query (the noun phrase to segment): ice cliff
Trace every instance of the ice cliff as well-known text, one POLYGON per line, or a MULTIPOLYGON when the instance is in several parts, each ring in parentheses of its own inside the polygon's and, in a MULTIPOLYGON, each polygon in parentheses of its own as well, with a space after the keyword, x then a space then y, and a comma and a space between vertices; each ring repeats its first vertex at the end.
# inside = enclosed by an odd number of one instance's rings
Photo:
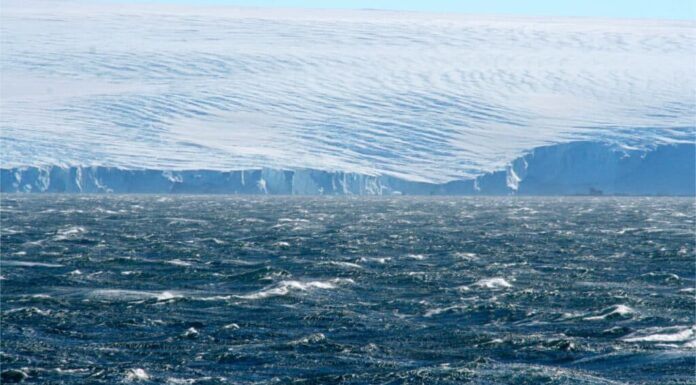
POLYGON ((247 8, 220 6, 118 3, 95 1, 2 0, 0 23, 0 163, 3 192, 225 193, 264 194, 465 194, 469 195, 590 194, 694 194, 694 112, 696 108, 696 38, 693 21, 491 16, 410 12, 247 8))
POLYGON ((386 175, 368 175, 348 172, 307 169, 284 170, 267 168, 229 171, 207 170, 182 170, 127 169, 97 166, 83 167, 78 166, 20 167, 1 169, 0 192, 53 193, 152 193, 314 195, 572 195, 584 194, 599 195, 695 195, 696 183, 696 144, 663 145, 650 149, 631 149, 598 142, 574 142, 538 148, 510 163, 505 169, 471 178, 442 183, 417 182, 386 175))
MULTIPOLYGON (((147 4, 143 2, 3 0, 0 27, 0 166, 7 168, 46 165, 100 165, 125 169, 170 170, 341 170, 345 174, 317 172, 249 174, 272 192, 342 191, 379 192, 370 182, 406 193, 425 191, 423 185, 355 175, 389 175, 405 180, 442 184, 504 169, 513 160, 540 146, 577 141, 611 142, 642 148, 693 141, 696 79, 696 38, 693 21, 493 16, 364 10, 327 10, 248 8, 197 5, 147 4)), ((176 174, 186 180, 179 184, 158 176, 161 190, 187 188, 209 178, 236 178, 235 174, 201 172, 176 174)), ((521 193, 533 187, 515 162, 509 173, 489 192, 506 193, 516 188, 521 193)), ((105 182, 121 171, 82 169, 82 189, 89 189, 93 174, 115 192, 123 189, 105 182)), ((211 191, 256 191, 256 182, 233 187, 205 181, 211 191)), ((577 186, 583 176, 567 176, 564 185, 577 186)), ((127 171, 133 183, 148 173, 127 171)), ((77 171, 49 171, 66 178, 77 171)), ((65 189, 80 189, 67 182, 65 189)))

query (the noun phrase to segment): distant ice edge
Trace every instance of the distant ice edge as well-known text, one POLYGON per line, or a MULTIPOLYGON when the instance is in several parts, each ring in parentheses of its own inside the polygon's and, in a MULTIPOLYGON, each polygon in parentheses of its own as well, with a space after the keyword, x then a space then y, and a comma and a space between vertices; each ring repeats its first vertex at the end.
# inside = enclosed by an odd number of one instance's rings
POLYGON ((528 154, 513 161, 503 170, 484 174, 474 179, 457 180, 441 184, 409 181, 386 175, 376 176, 347 172, 310 169, 284 170, 266 168, 234 171, 196 170, 175 171, 143 169, 126 169, 97 166, 58 166, 1 168, 0 192, 51 193, 155 193, 234 194, 323 195, 602 195, 696 195, 696 143, 663 145, 650 149, 629 149, 598 142, 573 142, 536 148, 528 154))

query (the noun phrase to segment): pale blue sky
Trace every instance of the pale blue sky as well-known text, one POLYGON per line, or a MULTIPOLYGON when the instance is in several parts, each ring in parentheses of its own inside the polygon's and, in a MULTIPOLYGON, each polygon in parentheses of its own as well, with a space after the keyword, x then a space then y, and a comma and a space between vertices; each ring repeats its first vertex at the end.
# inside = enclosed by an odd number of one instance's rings
POLYGON ((380 0, 374 1, 360 0, 173 0, 129 0, 136 2, 176 3, 181 4, 224 4, 244 6, 319 8, 368 8, 444 12, 456 12, 482 14, 498 14, 544 16, 575 16, 619 18, 696 19, 696 0, 531 0, 478 0, 472 1, 458 0, 380 0))

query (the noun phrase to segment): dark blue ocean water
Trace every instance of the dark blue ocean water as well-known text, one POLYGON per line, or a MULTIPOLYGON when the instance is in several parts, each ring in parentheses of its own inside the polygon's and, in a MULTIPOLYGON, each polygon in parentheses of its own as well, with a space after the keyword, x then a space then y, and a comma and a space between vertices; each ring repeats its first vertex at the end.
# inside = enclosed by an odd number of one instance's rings
POLYGON ((2 199, 1 260, 1 358, 3 383, 18 381, 47 384, 117 383, 224 384, 673 384, 696 383, 694 200, 663 198, 272 198, 188 196, 39 196, 3 195, 2 199))

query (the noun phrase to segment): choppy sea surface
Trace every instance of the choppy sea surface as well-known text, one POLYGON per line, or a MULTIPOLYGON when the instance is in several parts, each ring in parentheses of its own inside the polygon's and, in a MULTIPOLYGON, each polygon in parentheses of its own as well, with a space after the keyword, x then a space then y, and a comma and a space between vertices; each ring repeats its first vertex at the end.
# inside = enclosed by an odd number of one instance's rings
POLYGON ((2 383, 88 384, 139 383, 194 384, 456 384, 696 384, 694 200, 690 198, 289 198, 272 197, 3 195, 1 201, 1 345, 2 383))

